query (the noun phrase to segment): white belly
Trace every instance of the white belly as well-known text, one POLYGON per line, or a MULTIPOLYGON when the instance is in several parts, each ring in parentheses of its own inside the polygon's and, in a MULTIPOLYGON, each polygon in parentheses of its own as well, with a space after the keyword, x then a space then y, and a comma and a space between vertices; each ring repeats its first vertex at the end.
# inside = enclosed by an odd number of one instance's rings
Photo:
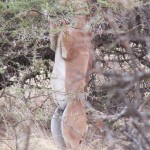
POLYGON ((55 57, 55 61, 52 74, 51 81, 51 87, 53 91, 53 96, 55 103, 59 106, 64 110, 64 107, 65 109, 67 103, 67 99, 65 91, 65 61, 62 57, 61 54, 60 49, 57 49, 55 57))

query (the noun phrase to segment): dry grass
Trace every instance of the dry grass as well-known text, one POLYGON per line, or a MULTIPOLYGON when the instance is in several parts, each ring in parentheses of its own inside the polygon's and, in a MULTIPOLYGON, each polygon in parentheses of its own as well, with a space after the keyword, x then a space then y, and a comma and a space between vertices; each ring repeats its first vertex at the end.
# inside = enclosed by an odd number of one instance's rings
MULTIPOLYGON (((0 150, 58 150, 52 138, 50 131, 50 120, 52 116, 55 106, 55 105, 52 98, 51 97, 51 92, 48 88, 48 83, 44 81, 42 81, 40 86, 42 86, 42 89, 34 88, 35 87, 30 88, 27 86, 23 89, 20 88, 19 85, 7 88, 3 91, 1 91, 0 96, 1 94, 0 101, 0 150)), ((87 142, 83 143, 83 144, 80 149, 81 150, 93 150, 98 148, 94 146, 96 145, 102 148, 103 149, 102 142, 98 141, 94 136, 89 138, 90 134, 91 134, 93 129, 89 129, 89 134, 87 138, 87 142)))
MULTIPOLYGON (((41 133, 39 134, 40 131, 37 131, 36 135, 32 133, 30 136, 31 136, 29 140, 28 146, 28 150, 58 150, 54 144, 50 136, 46 136, 46 135, 42 133, 41 135, 41 133)), ((2 150, 25 150, 26 144, 27 146, 26 140, 27 142, 26 137, 26 135, 20 135, 19 139, 18 140, 17 142, 13 137, 9 136, 11 137, 6 137, 7 139, 2 141, 0 145, 1 149, 2 150), (10 139, 12 140, 9 140, 10 139)))
POLYGON ((54 106, 53 100, 51 98, 50 90, 46 90, 45 88, 49 86, 43 82, 43 89, 31 88, 30 89, 27 85, 22 91, 19 85, 18 85, 8 88, 3 91, 1 91, 0 96, 1 94, 0 101, 0 150, 29 150, 33 149, 40 150, 57 150, 57 149, 52 140, 50 133, 50 119, 52 115, 52 113, 55 107, 54 106))

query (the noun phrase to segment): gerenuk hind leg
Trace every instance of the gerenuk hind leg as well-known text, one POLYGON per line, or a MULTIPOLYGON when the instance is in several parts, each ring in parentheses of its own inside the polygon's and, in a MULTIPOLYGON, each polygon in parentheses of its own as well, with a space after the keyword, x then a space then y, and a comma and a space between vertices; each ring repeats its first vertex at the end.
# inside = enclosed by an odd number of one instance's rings
POLYGON ((58 107, 57 107, 53 115, 51 122, 51 132, 55 142, 61 150, 66 150, 66 145, 64 141, 64 139, 62 135, 61 123, 63 111, 58 107))

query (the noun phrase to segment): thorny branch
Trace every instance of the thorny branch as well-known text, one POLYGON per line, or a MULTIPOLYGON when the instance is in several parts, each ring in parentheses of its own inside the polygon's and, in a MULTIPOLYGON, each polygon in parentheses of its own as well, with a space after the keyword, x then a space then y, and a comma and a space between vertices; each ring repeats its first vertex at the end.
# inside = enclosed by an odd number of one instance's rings
MULTIPOLYGON (((149 19, 150 13, 150 3, 147 3, 141 6, 137 6, 130 10, 120 9, 124 12, 119 11, 118 13, 110 8, 106 8, 100 7, 98 12, 103 12, 97 15, 104 17, 92 25, 93 29, 93 42, 94 44, 96 57, 95 69, 93 69, 90 85, 88 91, 87 113, 89 124, 93 124, 98 121, 102 121, 105 129, 104 129, 108 138, 108 142, 111 143, 109 149, 115 149, 115 145, 119 143, 124 149, 131 150, 149 150, 150 148, 149 134, 150 128, 150 108, 149 104, 150 94, 150 71, 149 73, 150 65, 150 24, 149 19), (117 124, 117 129, 114 129, 115 124, 117 124)), ((26 87, 32 87, 32 83, 28 83, 26 82, 44 74, 50 74, 51 68, 50 60, 54 61, 55 52, 50 49, 50 42, 49 38, 52 34, 49 30, 49 24, 47 20, 42 20, 41 16, 57 17, 54 15, 46 15, 35 9, 30 10, 22 13, 8 21, 6 20, 5 28, 4 32, 0 32, 0 39, 4 39, 0 43, 0 89, 1 91, 0 98, 7 97, 11 97, 11 95, 6 93, 7 91, 7 87, 20 83, 22 88, 26 87), (26 34, 26 30, 21 32, 18 26, 22 19, 28 19, 29 16, 33 17, 32 32, 30 29, 26 34), (39 62, 42 61, 49 61, 44 63, 39 68, 34 70, 35 62, 39 62), (39 70, 44 68, 46 65, 46 71, 41 73, 39 70), (41 20, 34 18, 33 14, 38 16, 41 20), (43 28, 43 33, 39 33, 39 28, 43 28), (13 76, 17 78, 17 80, 12 80, 13 76), (26 70, 30 70, 30 72, 26 72, 26 70), (40 22, 42 26, 39 25, 40 22)), ((49 98, 48 96, 43 103, 30 110, 35 113, 38 109, 42 109, 49 98)), ((30 132, 30 126, 27 131, 27 135, 25 149, 29 148, 30 132)), ((7 19, 7 15, 3 14, 2 20, 3 19, 7 19)), ((30 95, 26 102, 32 101, 30 95)), ((49 77, 45 79, 49 84, 49 77)), ((40 79, 37 83, 41 84, 40 79)))

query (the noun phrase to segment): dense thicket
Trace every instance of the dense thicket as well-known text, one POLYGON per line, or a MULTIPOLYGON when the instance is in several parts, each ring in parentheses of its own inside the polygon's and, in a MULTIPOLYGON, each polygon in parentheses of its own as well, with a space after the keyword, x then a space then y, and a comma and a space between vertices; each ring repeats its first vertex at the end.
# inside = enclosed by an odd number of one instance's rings
MULTIPOLYGON (((107 0, 99 0, 95 3, 96 11, 96 15, 93 17, 89 28, 93 33, 93 41, 95 45, 95 63, 90 82, 87 108, 89 117, 89 124, 96 126, 96 121, 103 120, 105 123, 105 128, 104 130, 109 139, 107 139, 110 143, 109 148, 116 148, 118 145, 124 149, 135 150, 148 150, 150 147, 150 121, 149 123, 150 115, 150 46, 150 3, 148 2, 142 1, 132 4, 131 8, 125 8, 121 5, 114 4, 107 0)), ((63 6, 57 1, 53 0, 34 0, 22 1, 17 0, 8 2, 0 1, 0 89, 1 91, 0 98, 5 99, 5 89, 9 90, 15 85, 19 86, 20 91, 23 95, 27 87, 44 90, 42 89, 52 90, 48 87, 43 87, 41 81, 49 83, 55 52, 50 49, 50 37, 52 32, 57 32, 50 30, 50 18, 57 22, 63 18, 66 18, 71 21, 75 15, 74 6, 69 5, 63 6)), ((22 99, 25 103, 30 101, 30 97, 26 98, 22 99)), ((99 149, 95 145, 95 149, 99 149)))

